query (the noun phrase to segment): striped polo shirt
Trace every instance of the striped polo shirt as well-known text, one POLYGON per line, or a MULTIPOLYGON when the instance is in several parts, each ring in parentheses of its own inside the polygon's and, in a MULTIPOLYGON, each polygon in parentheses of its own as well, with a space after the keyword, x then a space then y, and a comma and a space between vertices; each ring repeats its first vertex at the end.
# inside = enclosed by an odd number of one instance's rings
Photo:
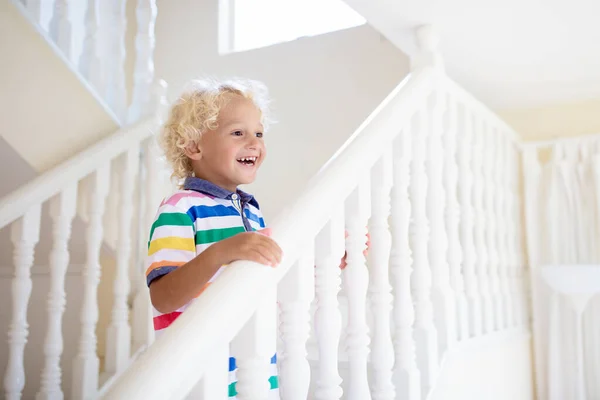
MULTIPOLYGON (((148 255, 146 261, 146 277, 148 286, 156 279, 171 272, 194 258, 212 244, 242 232, 259 230, 266 226, 257 202, 253 196, 240 190, 234 193, 224 189, 210 182, 194 177, 190 177, 185 180, 183 190, 178 191, 163 201, 160 206, 154 223, 151 228, 148 245, 148 255)), ((173 312, 164 314, 153 308, 153 323, 157 335, 171 324, 192 302, 173 312)), ((276 361, 276 355, 271 360, 271 377, 269 381, 275 399, 278 398, 278 387, 276 361)), ((229 364, 230 376, 229 395, 234 398, 236 394, 235 386, 236 382, 235 376, 236 364, 235 358, 231 357, 229 364)), ((221 267, 209 281, 198 295, 213 281, 225 267, 221 267)))

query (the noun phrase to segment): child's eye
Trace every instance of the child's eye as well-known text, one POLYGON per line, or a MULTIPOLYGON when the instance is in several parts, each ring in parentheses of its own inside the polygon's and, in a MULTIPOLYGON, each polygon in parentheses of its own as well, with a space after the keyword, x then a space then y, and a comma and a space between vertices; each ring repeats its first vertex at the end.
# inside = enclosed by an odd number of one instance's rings
POLYGON ((263 137, 263 133, 261 132, 257 132, 256 135, 256 137, 261 138, 263 137))
POLYGON ((232 134, 236 136, 241 136, 243 135, 242 131, 241 131, 237 130, 239 131, 234 131, 232 134))

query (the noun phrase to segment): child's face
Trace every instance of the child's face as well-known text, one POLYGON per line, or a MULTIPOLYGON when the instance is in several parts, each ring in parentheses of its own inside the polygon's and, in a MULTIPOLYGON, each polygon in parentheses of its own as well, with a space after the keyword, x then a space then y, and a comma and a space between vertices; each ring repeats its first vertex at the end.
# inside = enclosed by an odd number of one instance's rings
POLYGON ((266 155, 266 150, 263 140, 263 126, 261 122, 261 113, 251 100, 236 95, 230 98, 226 106, 221 109, 217 120, 218 126, 217 130, 205 132, 201 137, 197 157, 191 157, 195 175, 233 192, 237 189, 238 185, 251 183, 256 179, 256 174, 266 155))

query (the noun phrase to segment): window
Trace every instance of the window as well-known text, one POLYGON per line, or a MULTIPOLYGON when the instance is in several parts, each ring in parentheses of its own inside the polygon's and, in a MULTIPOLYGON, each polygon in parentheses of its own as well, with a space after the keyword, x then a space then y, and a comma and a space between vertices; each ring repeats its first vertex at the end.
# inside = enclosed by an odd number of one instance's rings
POLYGON ((362 25, 367 21, 341 0, 220 0, 220 52, 241 51, 263 47, 300 38, 306 36, 313 36, 362 25))

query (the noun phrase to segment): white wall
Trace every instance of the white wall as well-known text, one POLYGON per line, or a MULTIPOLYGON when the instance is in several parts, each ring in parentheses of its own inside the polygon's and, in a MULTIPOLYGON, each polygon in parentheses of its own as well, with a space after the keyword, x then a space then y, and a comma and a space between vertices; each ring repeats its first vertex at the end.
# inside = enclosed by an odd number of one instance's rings
POLYGON ((522 330, 490 334, 482 338, 472 339, 459 345, 452 351, 448 352, 434 390, 427 400, 534 400, 533 385, 531 347, 531 336, 529 332, 522 330))
POLYGON ((267 219, 271 219, 298 194, 307 181, 378 104, 407 73, 408 63, 405 56, 369 26, 364 26, 251 51, 219 56, 217 39, 218 1, 174 0, 158 0, 156 73, 170 84, 170 98, 173 99, 189 79, 207 74, 225 77, 241 76, 262 80, 268 85, 274 100, 273 106, 278 122, 266 136, 269 155, 256 182, 251 189, 256 194, 267 219))

